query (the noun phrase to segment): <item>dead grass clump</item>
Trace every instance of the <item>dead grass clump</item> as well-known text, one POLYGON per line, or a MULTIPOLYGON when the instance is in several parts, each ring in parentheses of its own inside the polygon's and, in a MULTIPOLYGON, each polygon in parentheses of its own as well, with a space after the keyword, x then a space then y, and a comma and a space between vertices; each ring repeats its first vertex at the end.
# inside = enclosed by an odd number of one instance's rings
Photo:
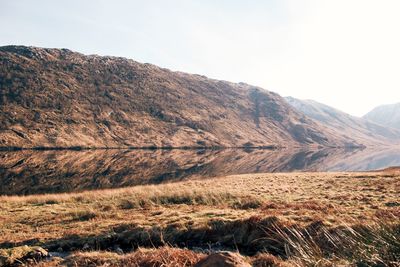
POLYGON ((92 252, 77 252, 66 258, 63 264, 69 266, 102 266, 122 266, 122 256, 116 253, 111 252, 97 251, 92 252))
POLYGON ((36 197, 30 197, 32 198, 28 199, 27 203, 35 205, 53 205, 61 203, 60 200, 55 197, 49 197, 51 196, 44 198, 43 197, 39 197, 35 198, 36 197))
POLYGON ((131 200, 124 199, 120 201, 119 208, 126 210, 131 209, 135 209, 140 207, 139 203, 136 202, 131 200))
POLYGON ((98 214, 94 211, 90 210, 87 210, 83 211, 79 211, 73 212, 70 214, 72 218, 73 221, 88 221, 97 217, 98 217, 98 214))
MULTIPOLYGON (((154 203, 164 205, 174 205, 181 204, 192 205, 196 203, 195 201, 195 197, 197 196, 187 194, 183 195, 175 194, 171 195, 162 195, 151 198, 151 201, 154 203)), ((203 198, 197 197, 198 199, 202 199, 203 198)))
POLYGON ((369 225, 343 226, 332 228, 325 225, 321 222, 315 222, 304 228, 295 227, 283 228, 275 225, 275 230, 278 234, 278 238, 285 243, 285 256, 289 259, 294 260, 308 266, 314 266, 316 262, 321 266, 335 266, 335 262, 340 261, 344 261, 352 263, 358 266, 392 266, 392 263, 400 261, 400 224, 390 224, 383 222, 379 222, 369 225), (358 265, 364 263, 367 265, 358 265))
POLYGON ((263 202, 259 199, 255 197, 249 196, 250 197, 243 198, 239 198, 229 206, 233 207, 231 208, 247 210, 248 209, 255 209, 260 208, 263 204, 263 202))
POLYGON ((104 204, 100 205, 101 210, 106 212, 115 210, 116 209, 115 205, 107 204, 104 204))
POLYGON ((156 249, 143 249, 141 248, 132 253, 121 255, 109 252, 98 252, 76 253, 66 259, 66 266, 111 266, 116 267, 120 266, 155 267, 178 267, 192 266, 200 260, 205 257, 205 254, 200 253, 196 253, 190 250, 170 247, 167 246, 156 249))
POLYGON ((235 196, 229 193, 221 192, 196 191, 191 191, 187 190, 188 191, 180 191, 172 193, 167 193, 163 192, 161 193, 155 194, 149 198, 150 202, 154 204, 163 205, 178 205, 182 204, 189 205, 207 205, 211 206, 220 205, 224 205, 235 200, 236 198, 235 196))
POLYGON ((156 191, 146 193, 142 192, 131 194, 126 194, 120 202, 119 207, 122 209, 127 209, 150 208, 151 206, 164 205, 206 205, 210 206, 221 205, 227 205, 234 201, 238 201, 238 197, 228 193, 221 192, 193 191, 189 190, 173 191, 174 192, 166 191, 156 191))
POLYGON ((93 195, 89 194, 85 194, 87 195, 80 194, 82 195, 77 195, 72 197, 72 199, 74 202, 83 203, 90 203, 88 202, 92 201, 96 199, 91 197, 93 195))

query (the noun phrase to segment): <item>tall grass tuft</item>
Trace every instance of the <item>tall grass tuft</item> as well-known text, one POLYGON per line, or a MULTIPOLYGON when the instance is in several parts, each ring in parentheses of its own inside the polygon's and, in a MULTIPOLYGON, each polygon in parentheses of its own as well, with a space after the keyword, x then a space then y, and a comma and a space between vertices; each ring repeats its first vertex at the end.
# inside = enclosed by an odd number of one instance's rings
POLYGON ((299 266, 335 266, 338 262, 343 261, 358 266, 399 266, 400 258, 400 224, 389 224, 382 221, 378 221, 369 225, 356 225, 351 227, 346 225, 334 228, 329 228, 321 222, 312 223, 308 228, 291 227, 283 228, 279 225, 274 225, 274 229, 284 244, 285 248, 285 257, 298 263, 299 266))

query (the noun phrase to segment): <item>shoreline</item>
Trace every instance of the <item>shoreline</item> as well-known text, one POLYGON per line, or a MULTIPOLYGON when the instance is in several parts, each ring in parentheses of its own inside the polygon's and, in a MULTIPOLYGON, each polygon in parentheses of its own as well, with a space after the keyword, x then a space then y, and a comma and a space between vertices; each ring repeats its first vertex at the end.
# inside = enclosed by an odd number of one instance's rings
MULTIPOLYGON (((214 150, 237 149, 262 150, 269 150, 292 149, 302 149, 300 148, 309 149, 363 149, 373 147, 375 146, 368 147, 363 145, 357 146, 295 146, 291 147, 275 145, 261 145, 259 146, 228 146, 230 147, 222 146, 180 146, 176 147, 170 146, 139 146, 117 147, 97 147, 75 146, 70 146, 66 147, 60 146, 48 147, 44 146, 36 147, 2 146, 0 146, 0 152, 5 151, 16 151, 31 150, 35 151, 68 150, 78 151, 83 150, 214 150)), ((393 147, 392 145, 387 147, 393 147)))

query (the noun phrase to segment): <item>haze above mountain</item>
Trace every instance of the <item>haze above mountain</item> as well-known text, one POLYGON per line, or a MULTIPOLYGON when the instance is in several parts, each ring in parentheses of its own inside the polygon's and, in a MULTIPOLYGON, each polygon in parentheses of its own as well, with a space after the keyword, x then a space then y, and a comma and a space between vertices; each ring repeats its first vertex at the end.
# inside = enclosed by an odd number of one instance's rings
POLYGON ((319 122, 335 131, 340 132, 358 139, 365 143, 375 142, 377 141, 383 144, 388 143, 395 143, 400 144, 400 131, 392 128, 387 127, 366 119, 353 116, 329 106, 313 100, 302 100, 291 97, 285 97, 286 101, 297 110, 307 116, 319 122))
POLYGON ((348 1, 316 0, 230 1, 183 1, 179 0, 161 1, 116 1, 80 0, 58 1, 44 0, 36 1, 22 0, 16 1, 0 1, 0 23, 10 27, 2 27, 0 45, 17 44, 47 47, 67 48, 88 54, 115 55, 134 59, 143 62, 148 62, 174 70, 202 74, 216 79, 253 84, 284 95, 288 95, 302 99, 313 99, 357 116, 362 116, 376 106, 400 99, 400 80, 398 76, 400 69, 400 35, 396 34, 400 24, 400 0, 377 1, 354 0, 348 1))
POLYGON ((6 46, 0 48, 0 108, 0 119, 2 123, 0 131, 0 147, 70 147, 74 146, 91 147, 197 147, 217 146, 228 147, 247 146, 293 146, 312 145, 335 146, 356 146, 360 144, 356 138, 349 137, 325 127, 295 110, 279 95, 254 86, 210 79, 204 76, 175 72, 149 64, 142 64, 129 59, 113 57, 88 56, 65 49, 52 49, 18 46, 6 46))
POLYGON ((385 105, 379 106, 374 109, 362 117, 364 118, 377 123, 400 130, 400 103, 395 103, 397 104, 385 105))

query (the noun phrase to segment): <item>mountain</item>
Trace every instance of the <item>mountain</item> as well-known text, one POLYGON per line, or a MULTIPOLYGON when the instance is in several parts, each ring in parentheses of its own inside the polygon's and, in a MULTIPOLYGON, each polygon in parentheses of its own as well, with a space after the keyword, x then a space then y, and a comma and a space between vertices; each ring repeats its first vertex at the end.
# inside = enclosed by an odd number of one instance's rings
POLYGON ((398 104, 385 105, 379 106, 374 109, 362 117, 365 119, 390 127, 400 130, 400 103, 396 103, 398 104))
POLYGON ((204 76, 172 71, 149 64, 142 64, 126 58, 91 55, 85 55, 65 49, 53 49, 19 46, 0 46, 0 147, 7 147, 133 147, 200 147, 217 146, 221 147, 288 146, 318 145, 327 146, 359 146, 358 139, 344 136, 312 120, 294 109, 279 95, 251 85, 210 79, 204 76))
POLYGON ((286 101, 293 107, 300 112, 309 117, 336 131, 341 132, 347 136, 355 138, 363 143, 374 144, 400 144, 400 131, 380 125, 365 119, 352 116, 339 110, 313 100, 301 100, 291 97, 285 97, 286 101))

